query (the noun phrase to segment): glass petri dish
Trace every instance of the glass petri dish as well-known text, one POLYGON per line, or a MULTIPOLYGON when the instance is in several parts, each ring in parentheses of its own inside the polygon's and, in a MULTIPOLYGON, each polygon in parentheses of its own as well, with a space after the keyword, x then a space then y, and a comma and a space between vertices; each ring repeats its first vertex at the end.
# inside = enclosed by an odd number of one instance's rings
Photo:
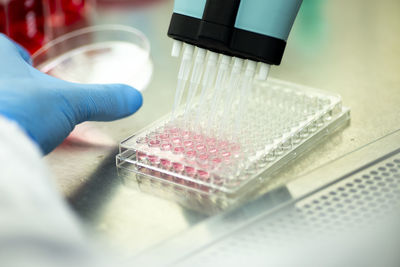
POLYGON ((128 26, 120 25, 99 25, 80 29, 61 36, 49 42, 36 52, 32 57, 34 66, 41 71, 55 77, 72 82, 83 83, 122 83, 130 85, 139 90, 144 90, 150 82, 153 69, 152 63, 150 57, 150 45, 148 39, 143 33, 136 29, 128 26))

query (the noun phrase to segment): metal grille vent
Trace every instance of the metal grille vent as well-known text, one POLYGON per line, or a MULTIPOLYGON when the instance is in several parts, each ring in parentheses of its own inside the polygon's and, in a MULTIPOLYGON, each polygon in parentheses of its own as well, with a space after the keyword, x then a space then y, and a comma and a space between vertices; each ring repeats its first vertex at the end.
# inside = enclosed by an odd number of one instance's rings
POLYGON ((198 265, 204 266, 208 263, 228 263, 230 259, 236 259, 238 254, 249 256, 253 254, 266 253, 267 249, 279 246, 284 246, 298 240, 306 240, 313 236, 317 237, 334 234, 346 230, 356 229, 363 225, 371 225, 377 218, 381 218, 399 208, 400 200, 400 156, 399 153, 380 161, 316 192, 307 197, 296 202, 292 205, 260 219, 221 239, 203 249, 198 251, 185 260, 181 261, 179 266, 198 265))

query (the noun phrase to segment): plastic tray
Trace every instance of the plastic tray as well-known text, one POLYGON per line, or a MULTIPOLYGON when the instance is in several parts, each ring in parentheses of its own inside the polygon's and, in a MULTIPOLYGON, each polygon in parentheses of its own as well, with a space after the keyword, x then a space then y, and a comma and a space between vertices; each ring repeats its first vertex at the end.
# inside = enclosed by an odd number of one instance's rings
MULTIPOLYGON (((190 207, 217 206, 218 210, 223 209, 255 191, 275 172, 296 157, 318 144, 319 140, 347 123, 350 118, 348 108, 343 108, 340 96, 314 89, 273 79, 266 82, 256 84, 242 121, 241 127, 238 131, 233 122, 218 122, 224 128, 224 135, 210 134, 201 127, 197 130, 188 130, 183 127, 176 127, 180 123, 170 121, 170 115, 163 118, 120 143, 120 151, 116 158, 116 163, 121 175, 126 181, 133 182, 140 189, 174 199, 190 207)), ((214 114, 218 121, 218 114, 214 114)))

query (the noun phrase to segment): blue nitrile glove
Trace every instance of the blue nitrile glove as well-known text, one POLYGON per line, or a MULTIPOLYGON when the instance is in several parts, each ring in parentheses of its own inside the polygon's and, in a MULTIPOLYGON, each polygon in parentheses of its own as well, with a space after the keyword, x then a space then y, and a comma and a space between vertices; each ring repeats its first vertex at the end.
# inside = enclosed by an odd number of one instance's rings
POLYGON ((29 54, 22 48, 0 33, 0 114, 17 122, 40 147, 45 155, 49 153, 66 138, 76 125, 84 121, 110 121, 130 115, 140 108, 142 104, 142 96, 138 91, 126 85, 119 84, 107 85, 86 85, 73 83, 60 80, 42 73, 31 66, 29 54))

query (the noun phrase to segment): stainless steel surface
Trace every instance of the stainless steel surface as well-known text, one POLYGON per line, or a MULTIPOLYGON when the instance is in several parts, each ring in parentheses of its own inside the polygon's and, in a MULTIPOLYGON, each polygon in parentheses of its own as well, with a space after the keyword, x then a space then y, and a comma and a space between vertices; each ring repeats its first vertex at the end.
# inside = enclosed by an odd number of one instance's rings
MULTIPOLYGON (((216 266, 237 266, 233 263, 241 258, 249 261, 258 256, 264 262, 281 249, 292 249, 291 258, 301 246, 312 240, 317 244, 325 236, 330 238, 343 234, 352 239, 358 230, 377 223, 381 226, 384 218, 394 219, 391 215, 397 214, 400 201, 400 130, 397 131, 315 170, 303 177, 269 192, 255 201, 235 210, 208 219, 182 234, 133 258, 134 265, 149 263, 177 266, 195 266, 199 265, 216 266), (305 189, 302 184, 309 179, 320 180, 320 183, 305 189)), ((395 234, 392 238, 398 239, 398 231, 395 234)), ((366 228, 370 231, 377 231, 372 228, 366 228)), ((358 246, 362 245, 359 240, 358 246)))
MULTIPOLYGON (((272 249, 283 248, 289 244, 301 244, 305 241, 324 236, 337 235, 345 231, 351 231, 352 227, 360 229, 371 223, 397 211, 400 203, 400 155, 398 149, 396 154, 384 159, 361 171, 357 172, 302 199, 290 204, 242 226, 238 229, 232 229, 231 232, 218 239, 211 239, 216 236, 211 234, 210 242, 187 255, 184 247, 172 254, 181 256, 177 266, 218 266, 232 266, 239 255, 250 258, 265 253, 264 258, 268 260, 272 249)), ((361 242, 357 245, 362 246, 361 242)))
MULTIPOLYGON (((395 0, 374 1, 370 0, 336 1, 306 0, 293 29, 282 65, 273 69, 271 75, 277 78, 311 86, 341 94, 345 105, 352 108, 352 125, 338 133, 305 156, 299 159, 273 180, 265 189, 270 190, 338 157, 393 131, 400 127, 400 36, 397 32, 400 28, 400 2, 395 0)), ((184 209, 174 203, 128 189, 122 186, 117 176, 114 157, 117 152, 117 143, 160 117, 171 109, 178 62, 169 56, 172 42, 166 35, 172 8, 172 1, 166 1, 142 10, 126 10, 119 14, 102 14, 97 21, 127 24, 139 28, 149 37, 152 47, 151 55, 154 63, 154 73, 153 80, 144 95, 144 106, 138 113, 126 119, 109 123, 90 123, 82 126, 75 138, 71 138, 46 158, 54 174, 60 189, 68 199, 73 208, 92 230, 106 239, 111 246, 120 249, 124 248, 132 252, 140 251, 186 229, 205 218, 204 216, 184 209)))

